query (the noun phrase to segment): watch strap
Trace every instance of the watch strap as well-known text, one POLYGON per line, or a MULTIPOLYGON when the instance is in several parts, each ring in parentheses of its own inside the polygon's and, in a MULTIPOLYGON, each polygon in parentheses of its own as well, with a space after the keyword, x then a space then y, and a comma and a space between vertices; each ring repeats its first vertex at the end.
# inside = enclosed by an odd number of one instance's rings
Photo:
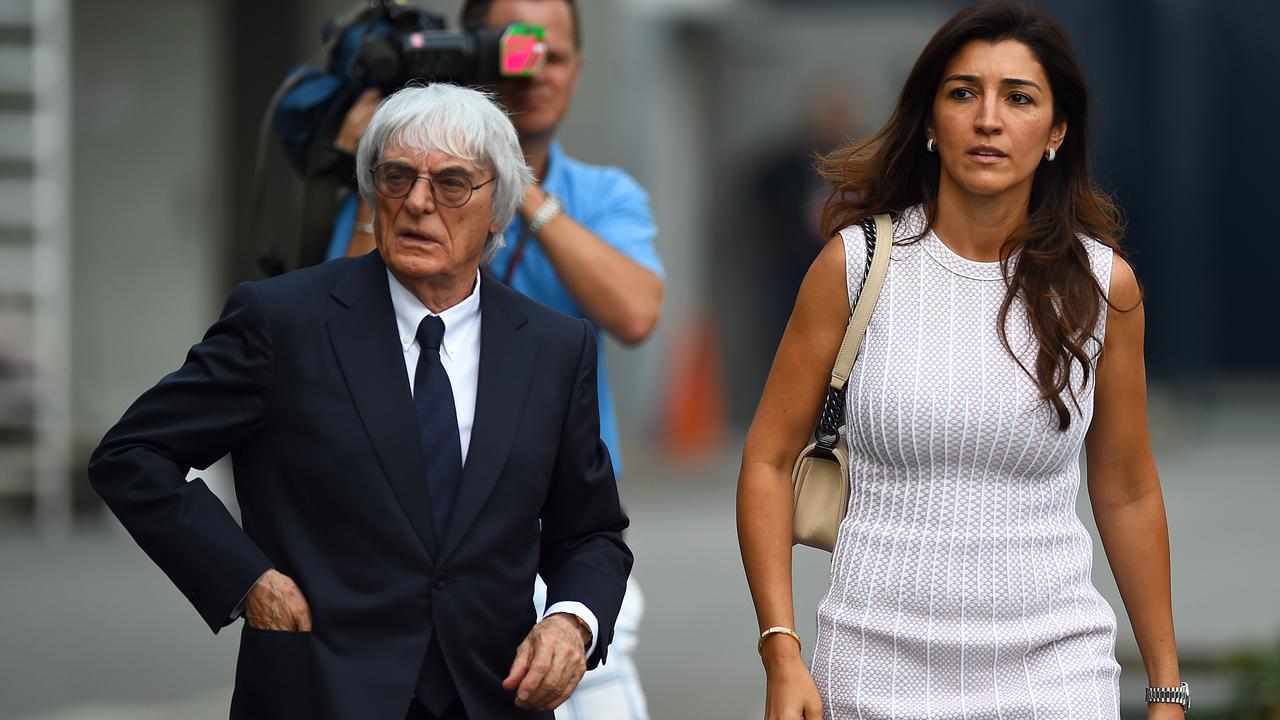
POLYGON ((1147 687, 1145 693, 1145 699, 1148 704, 1161 703, 1178 704, 1188 711, 1190 707, 1190 694, 1189 687, 1186 682, 1182 682, 1178 687, 1147 687))
POLYGON ((529 228, 532 233, 538 233, 548 224, 563 212, 563 204, 559 197, 553 193, 546 193, 546 199, 529 221, 529 228))

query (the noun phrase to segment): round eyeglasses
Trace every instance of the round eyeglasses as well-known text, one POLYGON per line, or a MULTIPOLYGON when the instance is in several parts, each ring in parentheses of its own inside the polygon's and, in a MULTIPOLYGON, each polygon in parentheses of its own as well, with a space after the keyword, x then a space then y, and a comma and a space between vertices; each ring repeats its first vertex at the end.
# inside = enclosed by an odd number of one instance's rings
POLYGON ((384 162, 370 169, 376 191, 386 198, 397 199, 407 197, 418 179, 426 180, 435 203, 443 207, 456 208, 463 206, 470 200, 474 191, 494 181, 496 176, 478 184, 472 184, 470 179, 465 173, 448 171, 434 177, 418 175, 416 169, 406 164, 393 162, 384 162))

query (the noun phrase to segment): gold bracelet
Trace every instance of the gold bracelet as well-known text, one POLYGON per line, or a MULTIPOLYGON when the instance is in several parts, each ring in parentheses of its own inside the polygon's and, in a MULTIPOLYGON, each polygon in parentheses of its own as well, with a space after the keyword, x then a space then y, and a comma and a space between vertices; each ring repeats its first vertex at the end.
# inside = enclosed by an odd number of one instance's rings
POLYGON ((781 626, 775 626, 764 630, 760 635, 757 646, 758 653, 762 654, 763 643, 766 638, 773 634, 784 634, 794 638, 797 643, 802 646, 801 638, 793 629, 781 626))

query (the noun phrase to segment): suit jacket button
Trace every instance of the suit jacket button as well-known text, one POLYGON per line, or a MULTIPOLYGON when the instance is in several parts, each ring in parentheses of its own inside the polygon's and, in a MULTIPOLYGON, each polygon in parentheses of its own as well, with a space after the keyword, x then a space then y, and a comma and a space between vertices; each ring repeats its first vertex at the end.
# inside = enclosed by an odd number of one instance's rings
POLYGON ((447 582, 444 576, 437 576, 434 581, 434 587, 437 589, 443 589, 447 586, 447 582))

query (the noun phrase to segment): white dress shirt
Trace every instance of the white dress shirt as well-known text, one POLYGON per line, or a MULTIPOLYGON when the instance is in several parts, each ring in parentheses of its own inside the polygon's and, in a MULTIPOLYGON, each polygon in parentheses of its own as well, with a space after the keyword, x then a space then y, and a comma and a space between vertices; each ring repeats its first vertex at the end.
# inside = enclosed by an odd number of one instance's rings
MULTIPOLYGON (((461 456, 465 466, 475 416, 481 343, 481 316, 479 298, 480 279, 478 271, 472 291, 464 300, 440 313, 433 313, 411 292, 400 283, 388 269, 387 274, 391 297, 411 391, 413 391, 420 350, 416 337, 418 327, 427 315, 436 315, 443 321, 445 328, 440 351, 441 362, 448 376, 454 399, 460 438, 461 456)), ((542 617, 557 613, 569 613, 583 620, 590 629, 591 642, 586 654, 590 656, 596 645, 598 622, 593 612, 580 602, 560 601, 548 608, 542 617)))
MULTIPOLYGON (((465 466, 474 418, 477 393, 480 348, 479 274, 471 293, 459 303, 438 314, 445 327, 440 350, 441 362, 448 376, 453 395, 460 438, 461 460, 465 466)), ((420 348, 416 338, 417 329, 426 316, 435 315, 412 293, 401 284, 388 270, 388 281, 411 392, 413 392, 420 348)))

